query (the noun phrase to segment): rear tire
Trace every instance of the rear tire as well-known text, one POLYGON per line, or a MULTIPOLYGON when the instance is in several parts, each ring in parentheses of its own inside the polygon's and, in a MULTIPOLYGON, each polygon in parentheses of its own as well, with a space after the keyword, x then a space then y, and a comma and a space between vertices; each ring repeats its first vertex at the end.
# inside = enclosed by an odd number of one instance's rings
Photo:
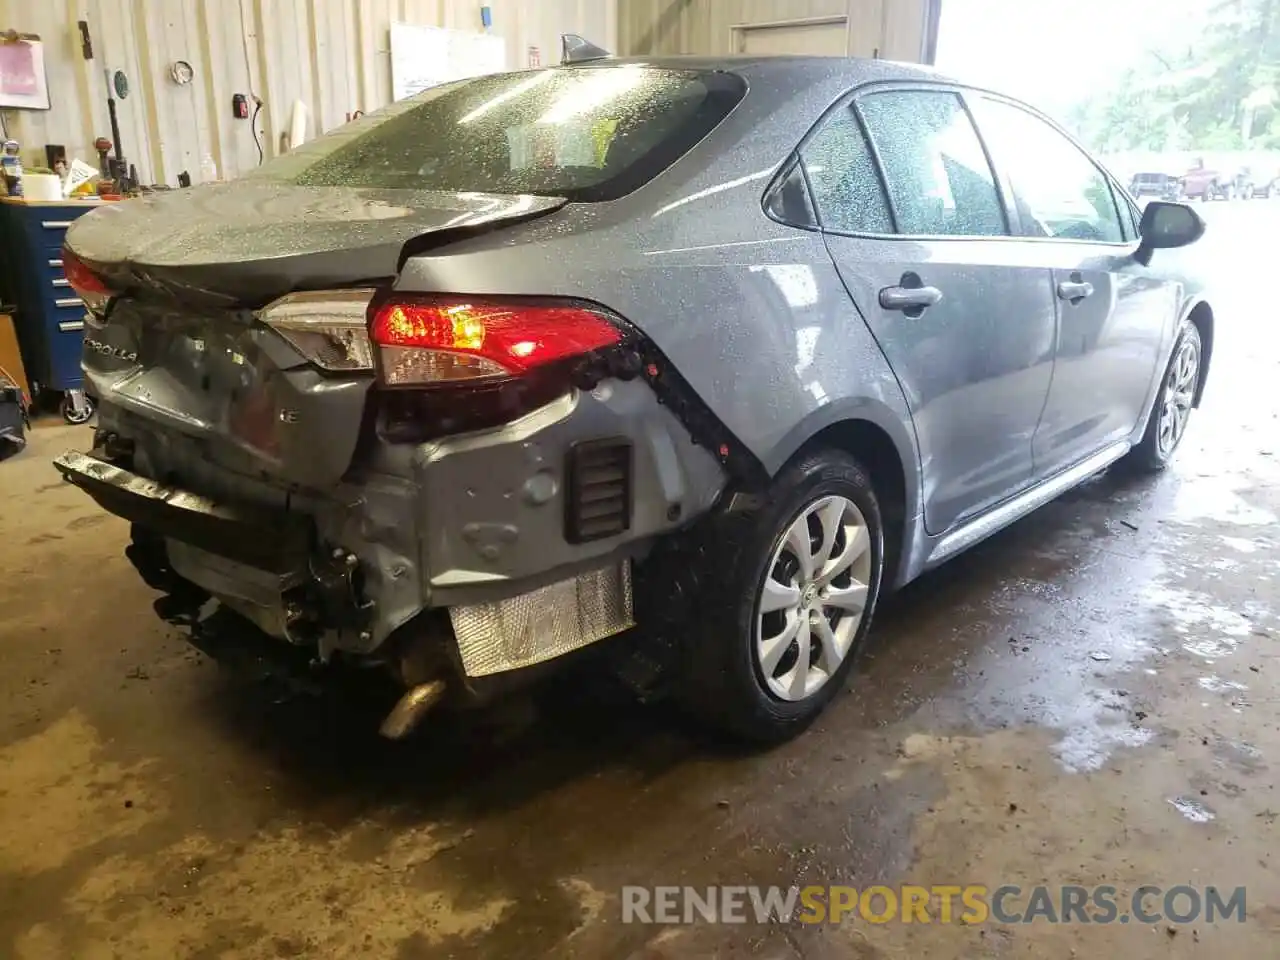
POLYGON ((1127 454, 1126 463, 1144 472, 1153 472, 1165 469, 1183 439, 1202 373, 1202 343, 1198 328, 1192 323, 1188 323, 1181 333, 1173 351, 1154 402, 1142 440, 1127 454))
POLYGON ((882 581, 884 556, 882 517, 870 476, 859 463, 841 451, 823 450, 807 454, 779 474, 757 508, 725 516, 714 533, 714 544, 704 555, 712 567, 692 618, 683 701, 700 718, 738 739, 765 746, 800 734, 842 689, 869 628, 882 581))

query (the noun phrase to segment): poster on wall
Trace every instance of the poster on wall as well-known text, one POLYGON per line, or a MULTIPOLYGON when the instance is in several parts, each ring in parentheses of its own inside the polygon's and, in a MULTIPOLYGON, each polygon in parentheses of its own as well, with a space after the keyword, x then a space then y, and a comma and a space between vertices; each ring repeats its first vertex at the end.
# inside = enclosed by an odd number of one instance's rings
POLYGON ((0 36, 0 108, 49 110, 50 104, 42 42, 35 35, 0 36))
POLYGON ((501 36, 429 26, 393 22, 390 27, 392 94, 394 100, 400 100, 439 84, 506 70, 506 44, 501 36))

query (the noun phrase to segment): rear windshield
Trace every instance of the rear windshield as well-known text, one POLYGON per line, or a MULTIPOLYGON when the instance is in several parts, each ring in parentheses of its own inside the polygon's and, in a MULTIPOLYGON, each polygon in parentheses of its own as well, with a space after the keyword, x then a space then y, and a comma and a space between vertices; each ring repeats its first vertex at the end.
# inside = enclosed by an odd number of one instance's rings
POLYGON ((567 197, 571 201, 605 201, 625 195, 661 173, 721 122, 745 94, 745 82, 731 74, 661 69, 637 65, 571 67, 488 76, 442 85, 342 127, 252 171, 246 177, 307 186, 341 186, 537 194, 567 197))

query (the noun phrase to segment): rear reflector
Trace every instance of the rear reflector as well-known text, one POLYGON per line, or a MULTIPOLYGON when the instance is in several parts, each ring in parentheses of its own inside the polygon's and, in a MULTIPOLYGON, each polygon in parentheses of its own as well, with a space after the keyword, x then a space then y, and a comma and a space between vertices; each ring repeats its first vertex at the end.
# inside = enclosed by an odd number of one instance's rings
POLYGON ((572 303, 519 303, 453 296, 396 298, 376 305, 370 324, 371 338, 379 346, 382 378, 387 386, 420 386, 517 377, 549 364, 619 343, 621 331, 600 312, 572 303))

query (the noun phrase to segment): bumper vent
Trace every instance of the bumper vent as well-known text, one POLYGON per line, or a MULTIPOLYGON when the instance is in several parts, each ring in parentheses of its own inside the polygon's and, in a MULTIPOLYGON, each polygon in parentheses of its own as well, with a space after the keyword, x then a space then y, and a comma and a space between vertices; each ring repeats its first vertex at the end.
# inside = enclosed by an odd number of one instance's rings
POLYGON ((621 534, 630 528, 632 503, 632 444, 624 439, 608 439, 579 443, 568 453, 565 539, 571 543, 584 543, 621 534))

